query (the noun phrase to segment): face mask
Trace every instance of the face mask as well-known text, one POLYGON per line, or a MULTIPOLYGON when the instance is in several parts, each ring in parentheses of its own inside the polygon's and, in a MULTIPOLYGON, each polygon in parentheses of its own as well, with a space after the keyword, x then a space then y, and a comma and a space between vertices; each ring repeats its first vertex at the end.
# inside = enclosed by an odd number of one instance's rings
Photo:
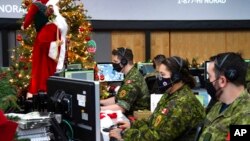
POLYGON ((113 67, 113 71, 114 69, 115 71, 120 72, 122 70, 122 66, 121 68, 120 63, 112 63, 113 67))
POLYGON ((161 92, 165 92, 167 90, 171 87, 172 87, 172 82, 170 78, 168 78, 158 77, 158 81, 157 79, 158 83, 158 85, 161 92))
POLYGON ((217 83, 218 78, 217 80, 216 78, 216 80, 211 82, 208 80, 206 83, 206 88, 208 93, 211 97, 213 99, 217 99, 221 96, 222 92, 223 92, 221 88, 217 88, 217 90, 213 84, 214 81, 216 85, 217 83))

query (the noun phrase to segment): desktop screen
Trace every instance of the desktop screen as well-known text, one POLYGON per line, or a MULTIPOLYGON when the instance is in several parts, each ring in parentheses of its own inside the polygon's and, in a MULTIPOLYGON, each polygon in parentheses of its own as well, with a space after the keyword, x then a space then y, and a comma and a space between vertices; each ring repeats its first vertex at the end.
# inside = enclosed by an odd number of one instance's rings
POLYGON ((137 66, 138 70, 143 74, 141 75, 146 75, 155 71, 154 66, 153 68, 153 63, 143 63, 139 62, 138 64, 137 62, 137 66))
POLYGON ((124 79, 124 74, 120 72, 118 72, 114 70, 113 71, 113 67, 112 63, 98 63, 97 66, 98 70, 97 75, 99 76, 99 80, 102 81, 108 81, 106 82, 111 81, 109 82, 116 81, 123 81, 124 79))
POLYGON ((99 141, 101 132, 100 131, 100 106, 99 101, 100 93, 99 82, 94 81, 90 81, 75 79, 71 79, 60 77, 55 77, 53 76, 48 79, 47 83, 48 87, 48 95, 50 99, 48 111, 54 112, 62 115, 62 119, 67 120, 73 128, 74 138, 75 140, 94 141, 99 141))
POLYGON ((248 67, 250 67, 250 59, 245 59, 245 63, 246 62, 248 67))
POLYGON ((198 88, 204 88, 205 87, 204 74, 204 68, 190 68, 189 70, 190 74, 194 77, 196 83, 195 87, 198 88))
POLYGON ((65 71, 65 78, 79 79, 84 80, 94 80, 94 70, 76 70, 74 71, 65 71))

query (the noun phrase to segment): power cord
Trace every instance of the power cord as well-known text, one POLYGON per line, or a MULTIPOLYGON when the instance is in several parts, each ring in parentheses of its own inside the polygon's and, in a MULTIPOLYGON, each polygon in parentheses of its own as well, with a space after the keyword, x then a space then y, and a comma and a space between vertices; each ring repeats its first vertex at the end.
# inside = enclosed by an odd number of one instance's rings
POLYGON ((63 120, 63 124, 64 123, 69 127, 71 134, 71 140, 73 140, 74 136, 73 128, 72 127, 68 121, 63 119, 62 122, 63 120))

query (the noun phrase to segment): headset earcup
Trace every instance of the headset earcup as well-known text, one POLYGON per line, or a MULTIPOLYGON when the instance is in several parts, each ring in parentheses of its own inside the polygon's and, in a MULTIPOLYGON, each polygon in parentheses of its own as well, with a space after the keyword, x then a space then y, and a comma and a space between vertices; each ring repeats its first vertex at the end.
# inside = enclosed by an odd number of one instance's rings
POLYGON ((173 73, 171 77, 172 82, 177 82, 181 80, 181 74, 179 73, 173 73))
POLYGON ((120 63, 121 63, 122 66, 126 66, 128 63, 127 59, 123 58, 122 58, 120 63))
POLYGON ((237 79, 238 75, 238 73, 236 69, 229 69, 225 71, 225 76, 229 81, 233 81, 237 79))

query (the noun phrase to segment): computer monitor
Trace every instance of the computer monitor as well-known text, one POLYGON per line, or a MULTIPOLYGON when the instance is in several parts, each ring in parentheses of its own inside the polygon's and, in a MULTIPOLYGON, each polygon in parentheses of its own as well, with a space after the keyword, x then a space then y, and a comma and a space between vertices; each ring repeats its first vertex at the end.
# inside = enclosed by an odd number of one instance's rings
POLYGON ((248 69, 250 66, 250 59, 246 59, 244 60, 247 64, 248 69))
POLYGON ((116 81, 123 81, 124 79, 124 74, 120 72, 118 72, 114 70, 113 71, 113 67, 112 63, 98 63, 97 66, 98 70, 97 74, 99 77, 99 81, 111 82, 116 81))
POLYGON ((148 89, 150 93, 151 94, 155 93, 159 93, 160 91, 159 92, 159 87, 157 81, 157 76, 155 75, 151 76, 149 76, 145 78, 146 83, 148 87, 148 89))
POLYGON ((196 83, 195 88, 204 88, 205 87, 204 74, 204 68, 190 68, 189 70, 190 74, 194 77, 196 83))
POLYGON ((100 104, 99 100, 100 94, 99 82, 94 81, 90 81, 75 79, 71 79, 60 77, 55 77, 53 76, 48 79, 47 83, 48 89, 48 95, 50 99, 49 106, 49 111, 57 113, 62 114, 62 118, 67 120, 73 128, 74 140, 95 141, 100 141, 101 134, 100 129, 100 104))
POLYGON ((84 80, 89 80, 93 81, 94 79, 94 70, 69 70, 65 71, 65 75, 64 73, 65 78, 79 79, 84 80))
POLYGON ((142 75, 146 75, 155 71, 154 66, 153 68, 153 63, 143 63, 139 62, 138 64, 137 62, 137 67, 139 71, 140 71, 142 75))

